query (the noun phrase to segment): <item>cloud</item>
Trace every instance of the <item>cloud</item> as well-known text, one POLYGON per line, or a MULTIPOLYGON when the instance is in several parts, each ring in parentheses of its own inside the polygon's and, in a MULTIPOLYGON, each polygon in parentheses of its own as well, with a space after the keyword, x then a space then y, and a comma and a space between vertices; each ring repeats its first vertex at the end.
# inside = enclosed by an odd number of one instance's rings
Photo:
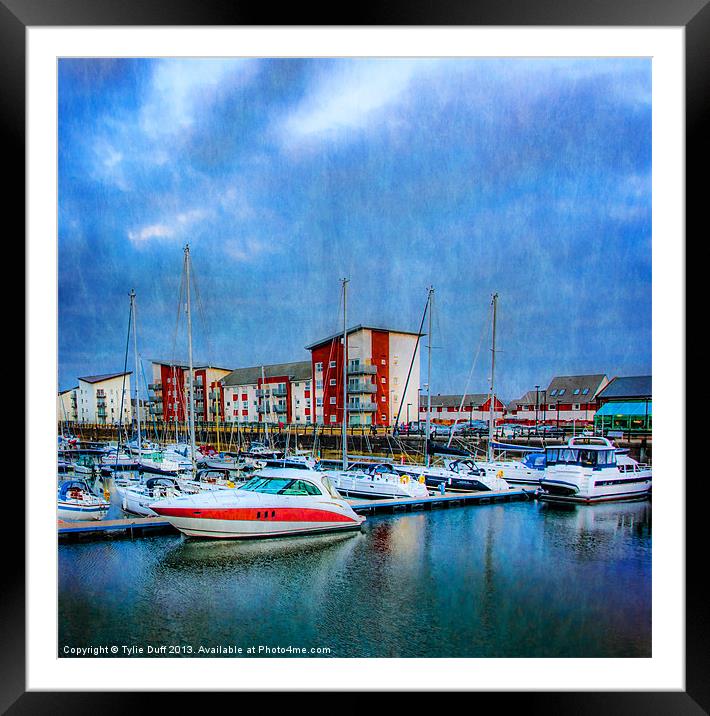
POLYGON ((361 129, 377 119, 387 108, 400 100, 417 74, 431 67, 437 61, 431 60, 366 60, 338 63, 335 70, 321 74, 319 79, 305 98, 283 121, 276 130, 285 144, 299 139, 337 136, 348 130, 361 129))
POLYGON ((178 239, 184 236, 184 231, 193 225, 211 216, 212 211, 202 208, 195 208, 184 212, 178 213, 174 218, 155 223, 149 224, 137 229, 128 231, 128 238, 136 245, 145 245, 152 239, 178 239))
POLYGON ((275 252, 277 247, 272 243, 251 237, 246 239, 232 239, 225 242, 223 248, 226 255, 238 262, 249 262, 261 255, 275 252))
POLYGON ((149 89, 139 113, 139 127, 147 136, 155 138, 168 134, 174 134, 193 127, 198 111, 214 101, 224 90, 226 85, 233 86, 247 82, 252 77, 257 66, 253 60, 243 59, 162 59, 156 61, 149 89))

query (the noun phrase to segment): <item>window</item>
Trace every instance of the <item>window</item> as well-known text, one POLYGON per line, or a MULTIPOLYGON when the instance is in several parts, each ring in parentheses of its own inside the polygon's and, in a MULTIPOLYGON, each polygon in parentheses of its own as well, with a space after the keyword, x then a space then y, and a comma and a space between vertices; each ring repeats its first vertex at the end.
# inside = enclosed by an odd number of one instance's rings
POLYGON ((316 397, 316 406, 318 407, 322 407, 323 405, 323 399, 322 397, 318 397, 317 399, 316 397))
POLYGON ((383 402, 386 402, 386 396, 383 395, 381 398, 382 403, 383 402))
POLYGON ((329 363, 329 367, 331 368, 335 368, 336 366, 336 361, 332 361, 332 359, 329 363))
POLYGON ((580 410, 580 404, 573 404, 572 407, 573 410, 578 411, 580 410))
POLYGON ((335 386, 336 384, 336 379, 332 378, 331 378, 329 382, 330 387, 331 386, 335 386))
POLYGON ((556 396, 557 392, 557 389, 554 389, 550 391, 550 396, 552 397, 556 396))
POLYGON ((317 371, 322 371, 323 369, 323 363, 321 362, 317 362, 315 365, 316 372, 317 371))
POLYGON ((582 392, 583 395, 587 395, 589 392, 589 388, 584 388, 582 392))
POLYGON ((382 421, 386 421, 386 419, 387 419, 385 414, 381 414, 381 419, 382 421))
POLYGON ((321 380, 317 380, 316 383, 316 389, 322 389, 323 387, 323 381, 321 380))
POLYGON ((330 421, 331 423, 335 423, 336 421, 336 416, 334 415, 330 415, 330 421))
POLYGON ((307 391, 309 391, 311 387, 311 385, 310 381, 307 381, 305 384, 304 390, 307 391))
POLYGON ((334 395, 332 398, 331 396, 329 400, 331 405, 335 405, 336 403, 336 398, 334 395))
POLYGON ((580 389, 578 388, 576 388, 573 392, 574 395, 578 395, 580 393, 580 389))
POLYGON ((381 359, 381 365, 386 365, 386 359, 381 359))
POLYGON ((567 389, 563 388, 559 390, 558 396, 560 397, 564 395, 567 389))

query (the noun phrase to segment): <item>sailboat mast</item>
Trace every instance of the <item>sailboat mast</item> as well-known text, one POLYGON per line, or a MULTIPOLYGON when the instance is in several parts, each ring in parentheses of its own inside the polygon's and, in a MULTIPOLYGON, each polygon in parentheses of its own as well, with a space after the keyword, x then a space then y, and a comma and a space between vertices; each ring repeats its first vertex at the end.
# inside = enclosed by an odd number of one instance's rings
MULTIPOLYGON (((264 421, 265 439, 267 446, 269 443, 269 436, 267 416, 266 407, 267 409, 267 404, 265 384, 265 374, 264 367, 262 364, 261 369, 261 374, 262 378, 261 383, 263 410, 264 421)), ((270 408, 270 400, 268 405, 270 408)))
POLYGON ((492 297, 492 331, 491 368, 489 416, 489 434, 487 454, 487 458, 489 462, 493 460, 493 453, 494 417, 494 404, 495 398, 494 389, 495 367, 496 343, 496 327, 498 294, 494 293, 492 297))
POLYGON ((428 304, 428 356, 427 379, 427 406, 426 429, 425 442, 424 446, 425 464, 428 467, 430 459, 428 446, 431 427, 431 367, 432 345, 432 313, 434 293, 434 287, 429 287, 428 304))
POLYGON ((184 251, 186 279, 186 296, 187 302, 186 306, 187 318, 188 344, 188 365, 189 369, 188 382, 188 406, 189 412, 188 414, 190 437, 192 473, 195 474, 196 470, 196 449, 194 415, 194 399, 193 388, 194 374, 193 365, 192 342, 191 302, 190 289, 190 253, 189 244, 186 244, 184 251))
POLYGON ((350 279, 342 278, 343 294, 343 408, 342 431, 342 452, 343 470, 347 469, 348 465, 347 452, 347 422, 348 418, 347 405, 347 358, 348 354, 347 345, 347 285, 350 279))
POLYGON ((135 368, 135 400, 136 410, 137 432, 138 456, 140 461, 142 443, 139 398, 139 361, 137 347, 137 339, 135 299, 135 290, 131 288, 130 297, 130 304, 133 315, 133 338, 134 346, 135 368))

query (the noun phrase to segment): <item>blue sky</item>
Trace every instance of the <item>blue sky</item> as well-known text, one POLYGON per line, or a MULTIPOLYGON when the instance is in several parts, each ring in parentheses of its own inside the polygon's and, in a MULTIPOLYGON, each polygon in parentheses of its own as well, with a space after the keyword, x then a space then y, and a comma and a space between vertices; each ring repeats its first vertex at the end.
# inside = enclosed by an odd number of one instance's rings
POLYGON ((233 367, 306 359, 305 345, 339 329, 340 277, 350 277, 348 321, 416 331, 430 284, 435 287, 433 392, 448 393, 465 389, 477 349, 484 342, 467 390, 485 392, 489 371, 490 294, 499 292, 497 387, 503 397, 512 398, 560 373, 640 374, 651 371, 651 60, 623 59, 477 59, 75 60, 59 62, 59 388, 72 387, 78 376, 123 369, 130 288, 137 290, 139 349, 144 358, 185 356, 184 318, 178 312, 183 245, 190 242, 199 298, 195 303, 194 352, 197 360, 233 367))

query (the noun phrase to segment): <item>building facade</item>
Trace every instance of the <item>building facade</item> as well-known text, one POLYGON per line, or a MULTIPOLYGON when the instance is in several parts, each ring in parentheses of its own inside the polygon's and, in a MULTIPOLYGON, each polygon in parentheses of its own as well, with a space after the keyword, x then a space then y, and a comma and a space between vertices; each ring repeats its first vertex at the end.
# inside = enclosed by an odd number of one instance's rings
POLYGON ((652 430, 652 376, 629 376, 627 377, 615 377, 599 393, 597 397, 599 408, 595 416, 595 428, 604 431, 615 431, 648 432, 652 430))
POLYGON ((133 417, 131 394, 131 372, 122 373, 115 373, 81 377, 76 391, 77 401, 77 422, 82 423, 115 425, 119 423, 126 424, 130 423, 133 417))
MULTIPOLYGON (((465 397, 461 394, 444 395, 439 394, 431 396, 431 422, 448 425, 456 422, 463 423, 478 420, 488 421, 490 416, 490 400, 488 394, 467 394, 465 397)), ((506 406, 498 397, 494 395, 494 422, 500 420, 504 415, 506 406)), ((427 418, 428 397, 422 393, 420 400, 419 421, 424 422, 427 418)))
POLYGON ((57 419, 58 423, 72 423, 77 422, 77 399, 78 385, 77 387, 59 392, 57 398, 57 419))
POLYGON ((227 423, 249 423, 266 422, 270 424, 308 424, 313 422, 312 397, 312 370, 310 361, 300 361, 288 363, 275 364, 236 369, 221 379, 220 384, 225 408, 224 419, 227 423))
MULTIPOLYGON (((152 365, 152 382, 148 385, 150 414, 157 420, 165 422, 186 422, 188 414, 187 410, 189 391, 188 387, 189 369, 185 363, 153 360, 152 365)), ((194 415, 196 423, 225 421, 225 410, 224 397, 220 381, 230 373, 230 369, 207 365, 198 365, 193 367, 194 379, 193 393, 194 415)))
POLYGON ((404 422, 407 410, 415 415, 420 384, 419 351, 419 334, 369 326, 358 325, 347 330, 347 369, 343 365, 343 334, 339 333, 306 346, 311 352, 312 373, 314 382, 315 420, 320 425, 342 425, 344 410, 343 386, 345 382, 347 394, 348 425, 393 426, 399 414, 399 422, 404 422))

